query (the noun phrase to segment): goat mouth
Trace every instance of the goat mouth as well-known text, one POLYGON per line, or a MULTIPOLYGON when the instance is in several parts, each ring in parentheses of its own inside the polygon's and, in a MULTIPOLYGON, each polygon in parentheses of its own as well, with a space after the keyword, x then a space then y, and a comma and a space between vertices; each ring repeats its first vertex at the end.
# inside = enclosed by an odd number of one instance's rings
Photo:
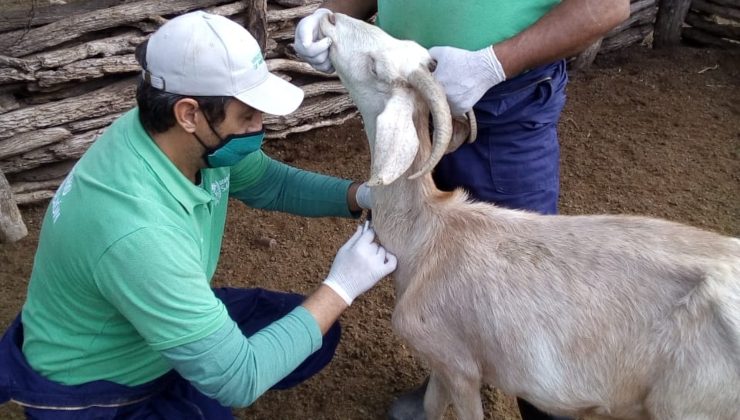
POLYGON ((336 17, 334 13, 330 13, 323 16, 319 23, 319 28, 322 35, 331 39, 333 45, 335 41, 335 36, 334 38, 336 23, 336 17))

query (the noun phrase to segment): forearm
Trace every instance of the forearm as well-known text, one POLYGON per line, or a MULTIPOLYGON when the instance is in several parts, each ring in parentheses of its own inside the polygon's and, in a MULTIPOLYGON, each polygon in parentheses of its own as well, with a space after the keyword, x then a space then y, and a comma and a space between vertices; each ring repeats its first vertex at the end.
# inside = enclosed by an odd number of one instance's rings
POLYGON ((361 210, 355 201, 356 186, 350 181, 291 167, 281 162, 266 158, 263 171, 249 182, 232 191, 231 195, 239 199, 252 207, 268 210, 285 212, 308 217, 323 217, 327 216, 342 217, 351 217, 358 216, 361 210))
POLYGON ((344 300, 335 292, 329 287, 325 285, 321 285, 318 289, 303 302, 302 306, 309 311, 318 324, 322 334, 325 334, 348 306, 344 300))
POLYGON ((244 336, 234 322, 230 319, 217 331, 201 340, 161 351, 162 356, 185 378, 204 394, 219 401, 223 405, 236 407, 249 405, 267 390, 290 373, 311 354, 321 347, 322 337, 312 313, 305 308, 300 307, 248 338, 244 336))
POLYGON ((322 3, 321 7, 326 8, 335 12, 342 13, 356 18, 365 20, 371 17, 377 10, 377 1, 373 0, 327 0, 322 3))
POLYGON ((564 0, 529 28, 517 35, 493 46, 496 55, 502 65, 507 78, 511 78, 528 69, 574 55, 582 51, 629 16, 629 0, 564 0))

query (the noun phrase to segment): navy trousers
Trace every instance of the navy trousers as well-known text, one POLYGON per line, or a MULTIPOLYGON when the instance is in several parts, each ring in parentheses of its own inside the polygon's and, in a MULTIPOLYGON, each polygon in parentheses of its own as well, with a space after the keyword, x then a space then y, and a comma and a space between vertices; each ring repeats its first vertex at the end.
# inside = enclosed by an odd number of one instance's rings
MULTIPOLYGON (((75 420, 140 419, 203 419, 213 420, 232 419, 231 408, 222 406, 216 401, 202 394, 174 370, 151 382, 137 386, 129 387, 106 381, 97 381, 75 386, 66 386, 46 379, 31 369, 22 353, 23 333, 20 315, 13 322, 0 341, 0 404, 11 400, 24 406, 27 417, 33 419, 75 420)), ((249 336, 291 311, 303 301, 304 296, 257 289, 220 288, 213 291, 225 304, 229 313, 245 335, 249 336)), ((324 337, 322 347, 271 389, 285 389, 296 385, 320 371, 332 359, 340 338, 340 327, 337 322, 324 337)))
POLYGON ((491 202, 503 207, 535 211, 544 214, 556 214, 559 191, 559 146, 557 132, 557 124, 565 102, 565 86, 568 80, 564 62, 560 61, 530 71, 496 86, 489 90, 475 106, 474 110, 478 124, 478 136, 475 142, 463 145, 456 151, 443 157, 433 174, 437 186, 444 191, 460 187, 468 191, 473 198, 482 201, 491 202))
MULTIPOLYGON (((559 145, 557 133, 557 125, 566 99, 565 88, 568 79, 564 60, 531 70, 498 85, 489 90, 473 109, 478 123, 478 136, 475 142, 461 146, 458 150, 443 157, 433 173, 436 185, 444 191, 462 187, 476 200, 490 202, 503 207, 528 210, 544 214, 557 214, 559 190, 559 145)), ((557 418, 541 412, 524 400, 517 399, 523 420, 540 420, 557 418)))

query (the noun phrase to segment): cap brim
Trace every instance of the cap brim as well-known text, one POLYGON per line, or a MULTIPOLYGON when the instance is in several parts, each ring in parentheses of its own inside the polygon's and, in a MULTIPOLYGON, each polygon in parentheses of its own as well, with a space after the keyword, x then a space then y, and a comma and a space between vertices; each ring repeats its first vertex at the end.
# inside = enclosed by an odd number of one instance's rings
POLYGON ((303 90, 292 84, 272 74, 268 74, 267 78, 261 83, 234 96, 239 100, 250 106, 268 114, 277 115, 286 115, 291 113, 299 107, 303 99, 304 95, 303 90))

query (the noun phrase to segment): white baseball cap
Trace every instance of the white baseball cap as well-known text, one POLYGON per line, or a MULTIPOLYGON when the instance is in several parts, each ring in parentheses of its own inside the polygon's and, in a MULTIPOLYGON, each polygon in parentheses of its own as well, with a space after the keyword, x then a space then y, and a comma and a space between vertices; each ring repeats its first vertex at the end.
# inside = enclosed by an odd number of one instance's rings
POLYGON ((303 100, 304 93, 301 89, 269 72, 257 42, 245 28, 227 18, 199 11, 195 11, 175 17, 160 28, 150 37, 146 49, 146 67, 143 72, 144 78, 154 87, 170 93, 193 96, 231 96, 252 107, 269 114, 286 115, 296 110, 303 100))

